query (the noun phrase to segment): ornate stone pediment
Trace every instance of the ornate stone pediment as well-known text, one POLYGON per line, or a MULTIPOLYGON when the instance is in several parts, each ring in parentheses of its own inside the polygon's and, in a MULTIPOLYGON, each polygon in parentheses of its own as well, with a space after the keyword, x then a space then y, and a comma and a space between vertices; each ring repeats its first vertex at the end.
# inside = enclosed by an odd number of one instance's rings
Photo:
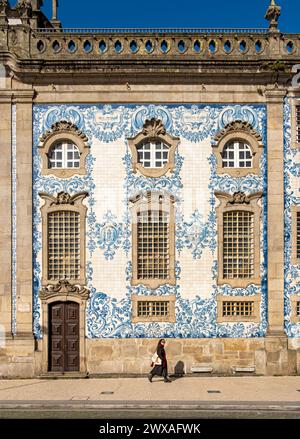
POLYGON ((40 142, 43 143, 45 142, 55 134, 60 133, 65 133, 74 134, 78 137, 84 142, 87 142, 88 140, 87 136, 74 124, 70 122, 66 121, 61 121, 57 122, 51 126, 51 130, 46 131, 46 133, 40 138, 40 142))
POLYGON ((164 191, 140 191, 129 199, 132 204, 141 203, 151 204, 158 203, 175 203, 175 199, 174 195, 170 195, 168 192, 164 191))
POLYGON ((215 135, 214 140, 217 143, 219 143, 223 137, 227 136, 229 134, 236 132, 241 132, 250 135, 257 140, 257 142, 261 143, 262 142, 262 138, 260 134, 255 130, 249 122, 245 122, 241 120, 237 120, 230 123, 224 128, 215 135))
POLYGON ((56 296, 62 296, 78 297, 85 300, 89 299, 90 291, 84 286, 78 285, 74 285, 70 284, 68 280, 61 280, 55 285, 43 286, 39 292, 39 296, 41 300, 48 300, 56 296))
POLYGON ((261 198, 263 194, 262 192, 258 192, 248 195, 241 191, 237 192, 236 192, 231 195, 227 193, 221 192, 215 192, 215 196, 219 199, 222 200, 222 199, 226 202, 226 206, 243 205, 250 205, 250 204, 252 200, 261 198))
POLYGON ((150 138, 155 138, 161 135, 165 135, 166 134, 166 130, 161 120, 153 118, 150 120, 146 120, 143 126, 142 134, 150 138))
POLYGON ((82 202, 82 200, 88 196, 88 192, 83 192, 76 194, 72 196, 66 192, 62 191, 55 197, 49 194, 45 193, 39 193, 39 196, 45 200, 48 204, 50 208, 51 207, 55 205, 72 205, 72 206, 78 203, 78 202, 82 202))

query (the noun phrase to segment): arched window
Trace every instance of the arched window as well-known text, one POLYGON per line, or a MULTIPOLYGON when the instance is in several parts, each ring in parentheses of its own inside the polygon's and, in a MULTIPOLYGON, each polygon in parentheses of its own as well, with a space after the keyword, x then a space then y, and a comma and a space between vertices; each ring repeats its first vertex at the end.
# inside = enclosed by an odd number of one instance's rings
POLYGON ((140 144, 136 147, 138 154, 138 162, 145 168, 163 168, 168 162, 169 149, 169 145, 159 140, 155 141, 147 141, 140 144))
POLYGON ((52 129, 44 134, 40 140, 40 144, 39 146, 42 159, 42 167, 41 171, 42 175, 53 175, 60 178, 68 178, 77 174, 81 175, 86 173, 85 160, 89 150, 88 139, 72 122, 62 121, 52 125, 52 129))
POLYGON ((179 143, 179 138, 169 135, 161 121, 154 118, 146 121, 141 132, 134 137, 135 138, 128 139, 129 146, 131 150, 133 171, 135 172, 140 171, 144 176, 151 177, 160 177, 164 175, 169 171, 173 171, 175 167, 175 150, 179 143))
POLYGON ((66 142, 60 142, 54 145, 50 150, 48 155, 49 161, 49 168, 57 169, 80 168, 80 154, 77 146, 73 143, 65 141, 66 142))
POLYGON ((251 147, 245 142, 241 140, 234 140, 227 143, 224 148, 222 154, 222 163, 224 168, 253 168, 253 157, 251 147))
POLYGON ((262 137, 248 122, 238 120, 230 123, 214 136, 212 147, 216 157, 217 171, 218 174, 222 174, 226 173, 234 177, 241 177, 250 174, 258 174, 261 154, 263 150, 262 137))

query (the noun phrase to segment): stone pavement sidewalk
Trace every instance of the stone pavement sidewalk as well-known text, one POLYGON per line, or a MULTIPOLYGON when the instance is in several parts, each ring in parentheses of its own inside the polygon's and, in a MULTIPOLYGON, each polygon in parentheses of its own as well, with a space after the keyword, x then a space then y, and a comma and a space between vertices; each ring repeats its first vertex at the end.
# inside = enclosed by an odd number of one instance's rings
POLYGON ((47 379, 15 380, 0 380, 0 419, 13 418, 31 419, 46 418, 52 419, 57 418, 113 419, 130 418, 171 418, 175 419, 200 418, 207 419, 222 418, 253 419, 257 418, 270 419, 300 419, 300 377, 212 377, 186 376, 182 378, 173 379, 173 383, 164 383, 161 378, 154 378, 151 384, 146 377, 131 378, 47 379))
POLYGON ((55 401, 99 401, 109 403, 115 401, 127 403, 131 401, 148 402, 163 401, 184 402, 190 401, 199 402, 203 401, 220 402, 252 402, 287 402, 300 403, 300 376, 276 377, 187 377, 173 379, 173 383, 164 383, 160 377, 155 377, 151 384, 146 377, 130 378, 101 378, 79 379, 46 379, 14 380, 0 380, 0 406, 6 402, 55 401))

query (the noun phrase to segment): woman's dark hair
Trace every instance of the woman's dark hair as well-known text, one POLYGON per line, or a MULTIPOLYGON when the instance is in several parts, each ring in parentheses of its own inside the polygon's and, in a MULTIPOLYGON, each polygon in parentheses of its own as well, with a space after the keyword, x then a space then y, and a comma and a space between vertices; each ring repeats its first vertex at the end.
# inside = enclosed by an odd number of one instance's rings
POLYGON ((163 338, 161 339, 160 339, 158 343, 157 348, 160 346, 161 346, 161 342, 166 340, 163 338))

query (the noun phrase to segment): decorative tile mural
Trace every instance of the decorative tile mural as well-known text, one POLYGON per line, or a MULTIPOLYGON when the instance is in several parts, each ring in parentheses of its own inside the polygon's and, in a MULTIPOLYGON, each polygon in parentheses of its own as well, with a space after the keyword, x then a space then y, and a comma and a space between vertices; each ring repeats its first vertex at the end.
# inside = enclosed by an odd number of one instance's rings
POLYGON ((284 300, 285 328, 286 332, 289 337, 300 337, 300 323, 291 323, 290 319, 291 313, 291 308, 290 295, 295 294, 299 294, 300 299, 300 265, 293 265, 291 259, 291 241, 292 237, 291 222, 291 206, 296 205, 300 205, 300 163, 299 150, 291 147, 291 111, 292 99, 286 98, 284 106, 284 175, 285 197, 285 277, 285 302, 284 300), (293 177, 298 178, 298 183, 296 189, 292 184, 293 177))
MULTIPOLYGON (((266 109, 263 105, 56 105, 34 105, 33 183, 34 217, 33 231, 34 240, 34 333, 37 338, 43 337, 40 325, 41 311, 38 295, 41 279, 41 221, 39 191, 55 195, 62 190, 71 194, 82 191, 89 191, 86 236, 87 236, 86 265, 87 285, 92 292, 88 302, 86 323, 88 338, 175 337, 197 338, 204 337, 264 337, 267 326, 267 217, 266 195, 262 200, 261 255, 261 285, 250 285, 244 289, 217 285, 217 231, 215 191, 253 193, 261 190, 266 194, 267 179, 266 109), (134 194, 147 190, 164 190, 176 198, 176 286, 164 285, 153 291, 142 285, 131 287, 130 282, 132 269, 131 260, 131 220, 129 200, 134 194), (41 162, 38 149, 39 139, 56 122, 61 120, 71 121, 88 136, 91 148, 86 160, 87 175, 63 179, 41 175, 41 162), (211 147, 213 136, 233 120, 242 120, 250 123, 262 135, 265 148, 261 158, 259 175, 250 175, 238 178, 216 173, 216 159, 211 147), (175 156, 175 171, 158 178, 148 178, 132 172, 131 157, 126 138, 136 136, 146 119, 160 118, 170 134, 181 138, 181 142, 175 156), (216 295, 251 295, 262 294, 261 323, 216 323, 216 295), (174 294, 176 298, 176 323, 131 323, 131 294, 144 295, 161 295, 174 294), (182 268, 185 257, 204 265, 208 263, 204 255, 209 253, 211 258, 208 274, 204 280, 206 287, 206 295, 200 294, 198 284, 187 287, 182 268), (209 178, 193 182, 193 191, 201 191, 201 203, 186 211, 189 187, 184 184, 190 159, 196 160, 201 151, 206 160, 198 159, 197 166, 205 168, 209 178), (115 187, 121 198, 117 210, 112 200, 115 187), (106 163, 111 163, 112 170, 105 181, 102 177, 106 163), (192 157, 185 154, 187 143, 193 152, 192 157)), ((201 178, 201 168, 198 173, 201 178)))

